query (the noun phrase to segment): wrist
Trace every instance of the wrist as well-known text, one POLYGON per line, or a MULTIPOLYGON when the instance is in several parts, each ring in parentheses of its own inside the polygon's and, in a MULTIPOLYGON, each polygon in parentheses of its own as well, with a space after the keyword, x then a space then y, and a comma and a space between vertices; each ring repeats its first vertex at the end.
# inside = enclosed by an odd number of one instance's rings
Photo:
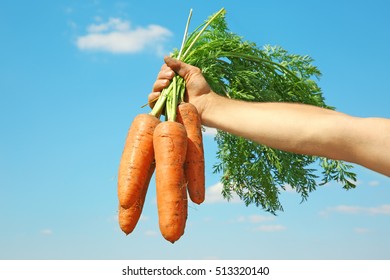
POLYGON ((201 119, 202 124, 206 126, 216 128, 215 124, 216 118, 215 114, 217 107, 218 103, 220 103, 219 99, 225 98, 221 96, 220 96, 214 92, 212 90, 211 92, 202 96, 202 102, 200 103, 198 108, 201 119))

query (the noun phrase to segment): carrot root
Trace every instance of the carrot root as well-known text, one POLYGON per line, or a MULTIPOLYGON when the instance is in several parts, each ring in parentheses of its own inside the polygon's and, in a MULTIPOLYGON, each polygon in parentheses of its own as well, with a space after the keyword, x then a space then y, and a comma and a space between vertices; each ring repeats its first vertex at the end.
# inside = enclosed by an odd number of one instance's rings
POLYGON ((148 172, 154 160, 153 133, 155 128, 161 121, 157 118, 148 114, 137 115, 129 129, 119 166, 118 181, 118 197, 120 206, 127 209, 131 207, 139 198, 145 187, 145 184, 148 180, 148 172))
POLYGON ((135 228, 141 216, 150 180, 154 172, 155 168, 154 162, 150 167, 148 174, 148 178, 141 192, 140 196, 136 202, 129 208, 124 208, 119 204, 119 210, 118 219, 121 230, 127 235, 131 233, 135 228))
POLYGON ((153 143, 154 145, 156 165, 156 186, 157 202, 159 221, 159 228, 164 238, 172 243, 178 240, 184 233, 186 223, 188 207, 186 182, 184 172, 184 165, 187 148, 187 140, 186 131, 183 125, 177 122, 167 121, 159 124, 154 131, 153 143))
POLYGON ((194 203, 201 204, 205 198, 205 171, 204 154, 202 134, 200 117, 195 106, 190 103, 182 103, 178 106, 177 121, 183 124, 187 132, 188 142, 186 159, 185 164, 185 175, 187 180, 189 197, 194 203))

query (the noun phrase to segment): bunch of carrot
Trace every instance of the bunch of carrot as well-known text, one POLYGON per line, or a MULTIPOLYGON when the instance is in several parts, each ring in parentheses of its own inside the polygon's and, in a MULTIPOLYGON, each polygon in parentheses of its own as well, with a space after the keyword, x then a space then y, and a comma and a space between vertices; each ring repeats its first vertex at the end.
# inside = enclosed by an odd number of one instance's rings
MULTIPOLYGON (((173 243, 179 239, 184 233, 188 211, 187 193, 193 203, 201 204, 205 198, 205 175, 204 156, 200 116, 195 106, 190 103, 184 102, 185 80, 176 74, 168 87, 164 89, 149 114, 139 114, 134 120, 129 130, 119 167, 118 182, 119 214, 119 223, 122 230, 127 234, 133 231, 140 217, 151 178, 155 171, 157 203, 160 230, 164 238, 173 243), (167 121, 160 121, 161 115, 165 115, 167 121)), ((226 12, 222 9, 193 33, 187 37, 189 23, 192 15, 192 9, 189 15, 180 51, 175 54, 176 58, 184 61, 191 56, 191 52, 199 39, 211 22, 226 12)))
POLYGON ((176 76, 171 86, 163 91, 159 100, 150 114, 139 114, 134 120, 129 129, 119 168, 118 181, 119 223, 122 230, 127 234, 133 231, 140 217, 151 178, 155 170, 157 203, 159 220, 159 228, 164 238, 173 243, 179 239, 184 233, 188 210, 187 190, 191 200, 198 204, 203 203, 205 195, 204 155, 200 117, 196 108, 191 103, 179 102, 179 95, 183 96, 185 87, 183 85, 184 81, 177 83, 178 78, 176 76), (159 116, 164 106, 168 120, 161 122, 159 116), (181 88, 176 87, 179 83, 181 88))

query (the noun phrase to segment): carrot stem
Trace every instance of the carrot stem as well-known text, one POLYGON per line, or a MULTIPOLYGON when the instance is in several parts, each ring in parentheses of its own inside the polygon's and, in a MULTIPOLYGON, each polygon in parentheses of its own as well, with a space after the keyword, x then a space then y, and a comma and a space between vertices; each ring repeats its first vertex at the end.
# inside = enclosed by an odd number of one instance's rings
MULTIPOLYGON (((182 101, 184 101, 185 87, 185 80, 176 74, 167 88, 163 89, 150 114, 158 118, 162 115, 165 107, 166 115, 167 119, 171 121, 176 121, 176 113, 178 104, 182 101)), ((192 9, 191 9, 188 17, 186 26, 185 31, 183 37, 182 44, 178 54, 177 59, 182 59, 184 62, 184 59, 202 34, 208 27, 214 19, 215 19, 221 14, 225 12, 223 8, 219 11, 203 25, 203 27, 194 38, 191 35, 188 39, 188 30, 190 22, 192 15, 192 9), (182 55, 185 48, 184 54, 182 55), (186 47, 189 44, 187 48, 186 47)))
MULTIPOLYGON (((162 113, 165 106, 167 107, 167 114, 168 120, 176 120, 176 109, 179 103, 179 99, 184 99, 184 92, 178 95, 178 89, 182 88, 181 83, 178 88, 177 81, 177 77, 175 76, 172 81, 168 87, 162 90, 161 94, 152 110, 150 114, 157 117, 160 117, 162 113), (165 104, 169 102, 171 104, 168 106, 165 104)), ((192 15, 192 8, 190 11, 187 21, 185 31, 183 37, 181 47, 177 59, 180 59, 182 53, 187 39, 189 26, 192 15)))
POLYGON ((183 58, 186 57, 186 56, 198 39, 211 23, 214 19, 218 17, 220 14, 225 12, 225 9, 223 8, 217 12, 210 20, 208 20, 204 26, 199 32, 195 38, 194 38, 184 54, 183 53, 183 58))
POLYGON ((166 110, 168 121, 176 121, 176 114, 178 105, 184 95, 184 93, 185 87, 183 87, 184 81, 180 76, 176 75, 175 75, 171 82, 172 86, 172 91, 169 96, 167 96, 166 106, 166 110))
POLYGON ((164 109, 166 104, 167 98, 171 93, 173 89, 172 81, 169 86, 167 88, 163 89, 151 112, 149 113, 152 115, 158 117, 160 117, 163 112, 164 109))
POLYGON ((185 43, 187 39, 188 30, 192 15, 192 9, 190 9, 189 15, 187 21, 184 34, 183 37, 182 43, 181 46, 179 53, 177 57, 177 59, 180 59, 185 45, 185 43))

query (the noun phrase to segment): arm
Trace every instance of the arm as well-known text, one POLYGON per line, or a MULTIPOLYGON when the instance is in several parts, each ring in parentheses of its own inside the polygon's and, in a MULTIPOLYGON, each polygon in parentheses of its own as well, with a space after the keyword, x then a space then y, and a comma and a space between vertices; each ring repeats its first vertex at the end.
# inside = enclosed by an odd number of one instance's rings
POLYGON ((375 118, 358 118, 330 110, 303 104, 279 103, 256 103, 229 99, 218 95, 212 91, 204 79, 199 69, 171 58, 165 58, 168 66, 164 65, 154 86, 154 91, 149 98, 155 97, 174 74, 172 69, 185 78, 186 82, 189 102, 193 103, 198 109, 204 126, 214 127, 274 148, 294 153, 321 156, 356 163, 386 175, 390 177, 390 120, 375 118))
POLYGON ((370 118, 365 119, 353 117, 327 109, 301 104, 279 103, 252 103, 228 99, 212 93, 208 97, 209 101, 202 115, 203 123, 207 126, 214 127, 274 148, 294 153, 321 156, 356 163, 384 174, 390 177, 390 120, 370 118))

